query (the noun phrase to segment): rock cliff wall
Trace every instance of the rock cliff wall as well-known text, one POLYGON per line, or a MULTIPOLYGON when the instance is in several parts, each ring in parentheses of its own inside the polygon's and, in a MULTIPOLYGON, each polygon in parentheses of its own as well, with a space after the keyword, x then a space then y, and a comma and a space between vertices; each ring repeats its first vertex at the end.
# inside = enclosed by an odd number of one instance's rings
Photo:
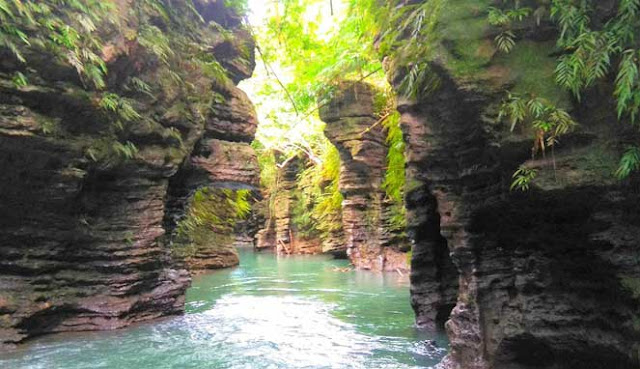
POLYGON ((297 156, 285 162, 283 166, 278 168, 276 192, 273 200, 266 196, 264 207, 272 207, 272 209, 265 209, 265 213, 274 212, 269 214, 263 229, 258 233, 256 245, 257 249, 267 249, 274 250, 279 254, 318 254, 323 252, 322 245, 320 239, 302 234, 296 225, 294 219, 294 209, 297 200, 296 195, 298 176, 303 169, 304 161, 301 157, 297 156))
POLYGON ((443 35, 442 50, 431 66, 440 79, 440 86, 433 94, 417 101, 406 99, 398 103, 407 142, 409 188, 407 198, 410 232, 415 242, 412 266, 412 299, 419 323, 435 326, 454 302, 454 291, 459 283, 456 304, 446 325, 452 349, 442 365, 447 368, 473 369, 504 368, 635 368, 639 366, 638 281, 640 266, 637 261, 640 233, 638 186, 637 181, 618 182, 613 178, 622 142, 633 134, 614 124, 616 118, 606 83, 577 103, 554 85, 555 51, 553 25, 529 23, 517 33, 522 37, 508 56, 497 51, 486 18, 488 4, 453 0, 442 10, 439 27, 443 35), (498 119, 498 107, 505 90, 528 92, 544 96, 568 107, 581 125, 576 131, 564 137, 552 157, 531 159, 531 131, 512 131, 498 119), (524 163, 540 172, 527 193, 509 191, 513 172, 524 163))
POLYGON ((320 117, 326 124, 325 133, 327 137, 338 149, 341 161, 340 174, 340 190, 344 198, 342 206, 343 236, 349 258, 357 268, 375 270, 407 270, 406 254, 400 250, 399 245, 389 242, 390 236, 385 223, 385 195, 382 185, 385 171, 387 151, 384 129, 377 120, 374 110, 374 88, 366 83, 344 82, 329 102, 320 108, 320 117))
POLYGON ((101 57, 108 69, 105 88, 98 90, 88 86, 70 65, 34 46, 25 52, 27 61, 25 65, 4 50, 0 50, 0 124, 0 235, 0 344, 14 344, 36 335, 55 332, 120 328, 134 322, 182 312, 189 275, 171 256, 166 239, 191 192, 201 186, 255 187, 258 176, 255 155, 247 144, 255 133, 256 117, 246 96, 232 84, 250 75, 253 68, 253 42, 240 23, 240 16, 222 6, 222 2, 199 0, 195 2, 205 23, 183 6, 173 6, 165 17, 145 7, 147 2, 114 2, 120 28, 100 23, 98 37, 103 45, 101 57), (200 64, 166 48, 164 44, 200 48, 225 70, 215 81, 205 72, 207 61, 200 64), (11 81, 17 70, 26 74, 30 83, 24 87, 11 81), (174 23, 174 17, 186 17, 192 28, 183 28, 174 23), (206 25, 215 21, 219 26, 206 25))

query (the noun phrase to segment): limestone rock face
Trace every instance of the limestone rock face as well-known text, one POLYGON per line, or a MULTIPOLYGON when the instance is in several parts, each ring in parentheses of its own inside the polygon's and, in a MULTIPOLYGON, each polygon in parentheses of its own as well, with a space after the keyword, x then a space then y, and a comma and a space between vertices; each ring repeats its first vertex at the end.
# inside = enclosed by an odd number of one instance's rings
MULTIPOLYGON (((640 222, 636 209, 639 203, 637 182, 618 183, 612 177, 619 155, 613 143, 638 133, 616 131, 610 123, 616 119, 610 99, 593 91, 579 105, 572 105, 561 90, 556 91, 552 81, 555 62, 548 24, 533 25, 508 57, 499 55, 492 48, 490 33, 470 34, 466 26, 464 34, 448 33, 443 43, 443 56, 432 64, 442 83, 435 93, 418 101, 399 101, 408 154, 407 172, 408 180, 407 204, 411 238, 415 241, 412 265, 412 301, 420 324, 436 327, 451 306, 458 283, 457 299, 446 326, 452 348, 442 367, 454 369, 593 368, 635 368, 639 366, 640 327, 636 324, 640 303, 638 288, 640 269, 636 256, 639 252, 640 222), (563 137, 552 157, 531 159, 532 138, 527 130, 513 132, 496 118, 503 89, 520 89, 523 85, 569 108, 581 124, 577 131, 563 137), (513 172, 523 163, 540 171, 529 192, 508 191, 513 172), (471 74, 460 68, 454 52, 464 47, 467 54, 487 59, 471 74), (513 60, 524 54, 535 55, 545 74, 521 67, 513 60), (538 73, 535 81, 524 81, 528 73, 538 73)), ((444 10, 442 27, 455 31, 460 24, 484 24, 483 4, 475 8, 458 12, 444 10)), ((462 9, 456 0, 449 5, 450 9, 462 9)))
POLYGON ((346 248, 344 240, 344 233, 342 229, 341 229, 330 232, 329 236, 324 239, 322 243, 322 253, 333 255, 336 259, 344 259, 348 258, 346 252, 346 248))
MULTIPOLYGON (((173 240, 179 222, 183 217, 191 199, 196 191, 203 188, 225 188, 235 190, 243 189, 257 192, 260 181, 259 167, 256 154, 250 144, 254 137, 257 126, 257 119, 255 109, 243 91, 234 86, 227 87, 220 92, 223 96, 229 96, 228 100, 214 102, 212 109, 216 113, 207 117, 203 132, 189 156, 181 165, 176 175, 172 177, 167 203, 168 210, 165 217, 165 226, 173 240)), ((246 244, 246 238, 252 239, 255 231, 247 233, 229 229, 227 232, 233 233, 231 238, 214 239, 207 245, 199 245, 185 261, 186 265, 191 272, 200 272, 234 266, 239 264, 239 257, 235 247, 237 237, 246 244)))
MULTIPOLYGON (((175 260, 166 241, 190 194, 197 187, 216 183, 247 188, 257 185, 258 172, 255 155, 247 144, 252 138, 257 124, 254 111, 244 94, 231 85, 220 86, 190 70, 184 71, 183 80, 204 94, 216 91, 218 98, 204 114, 173 86, 166 67, 128 36, 105 40, 104 57, 110 72, 106 90, 124 96, 141 117, 139 122, 120 130, 112 130, 114 117, 106 113, 84 87, 72 68, 52 62, 41 63, 42 56, 29 55, 30 85, 18 88, 10 81, 17 64, 9 58, 0 58, 0 257, 0 345, 18 343, 32 336, 55 332, 121 328, 131 323, 183 312, 184 294, 191 278, 182 263, 175 260), (132 92, 121 87, 135 75, 153 86, 153 95, 132 92), (118 151, 127 153, 130 159, 123 159, 118 151)), ((222 45, 223 36, 204 27, 202 38, 211 41, 211 51, 221 65, 227 65, 230 78, 236 80, 251 74, 253 60, 239 62, 237 45, 254 47, 248 33, 231 20, 239 17, 215 2, 198 1, 197 6, 205 18, 214 15, 224 17, 230 35, 238 35, 233 48, 222 45)), ((210 265, 228 257, 228 252, 206 256, 210 265)), ((125 2, 122 14, 135 16, 125 8, 132 4, 125 2)), ((132 28, 125 31, 136 36, 138 29, 132 28)), ((138 23, 133 20, 126 27, 134 27, 138 23)))
MULTIPOLYGON (((208 117, 201 138, 196 143, 189 157, 183 162, 178 171, 171 179, 167 203, 168 210, 165 216, 165 227, 169 232, 172 239, 175 235, 176 227, 183 217, 191 199, 196 191, 203 188, 223 188, 235 190, 243 189, 257 192, 260 181, 259 167, 256 154, 250 144, 254 137, 257 126, 257 120, 255 110, 243 91, 234 86, 221 92, 229 94, 231 99, 214 103, 215 114, 208 117)), ((244 241, 246 246, 246 237, 252 239, 254 233, 244 233, 229 229, 226 233, 231 233, 229 238, 211 240, 210 244, 197 247, 185 261, 187 268, 193 272, 204 272, 210 270, 231 267, 239 264, 239 257, 235 247, 237 241, 244 241)))
POLYGON ((207 176, 209 181, 221 184, 226 184, 231 187, 244 185, 255 189, 259 184, 259 169, 256 155, 251 146, 247 143, 230 142, 216 139, 208 139, 202 141, 195 150, 191 159, 195 177, 203 177, 207 176))
POLYGON ((257 127, 258 122, 256 113, 252 103, 244 92, 238 88, 232 88, 228 91, 223 91, 227 96, 223 95, 224 99, 220 102, 215 102, 212 108, 216 113, 209 116, 205 128, 208 136, 228 141, 241 142, 245 142, 249 143, 253 141, 257 127))
MULTIPOLYGON (((640 270, 632 260, 637 251, 640 222, 628 206, 637 206, 639 198, 628 188, 609 184, 606 180, 590 181, 591 169, 575 169, 575 162, 601 144, 565 143, 565 153, 559 155, 557 174, 566 183, 560 187, 541 187, 525 195, 514 195, 506 187, 515 168, 512 148, 499 149, 482 134, 480 109, 474 111, 473 97, 444 88, 433 100, 401 108, 406 131, 422 133, 421 142, 429 142, 428 150, 416 150, 422 158, 409 175, 421 184, 407 194, 411 233, 415 241, 412 265, 412 302, 416 311, 418 323, 430 327, 439 325, 454 300, 457 283, 448 252, 460 276, 457 303, 446 326, 451 342, 451 352, 445 362, 447 368, 527 368, 534 364, 542 368, 581 368, 636 367, 639 329, 633 323, 638 310, 638 297, 630 286, 637 281, 640 270), (471 109, 458 114, 461 105, 471 109)), ((527 146, 521 146, 520 157, 527 157, 527 146)), ((553 173, 547 173, 547 180, 553 184, 553 173)), ((421 146, 409 144, 409 151, 421 146)))
POLYGON ((0 338, 3 343, 16 343, 32 335, 64 331, 120 328, 134 322, 182 312, 185 293, 190 280, 186 271, 175 267, 167 252, 158 240, 165 232, 162 223, 165 196, 170 175, 176 170, 170 166, 139 162, 108 171, 101 171, 90 167, 82 160, 83 154, 74 144, 73 140, 49 139, 29 129, 31 119, 47 119, 24 105, 16 106, 16 98, 3 92, 0 98, 4 104, 0 138, 0 169, 4 174, 0 187, 0 287, 0 338), (7 109, 16 113, 8 118, 7 109))
POLYGON ((374 113, 374 90, 370 85, 363 83, 351 83, 347 82, 338 88, 336 95, 320 109, 320 117, 326 124, 325 133, 327 137, 338 149, 341 161, 340 176, 340 190, 343 195, 343 237, 349 258, 357 268, 375 270, 406 270, 406 258, 394 256, 404 253, 393 247, 386 247, 389 235, 385 232, 384 205, 385 194, 382 185, 385 171, 387 148, 385 144, 385 134, 374 113))
MULTIPOLYGON (((258 232, 256 245, 257 249, 262 250, 267 249, 276 251, 279 254, 318 254, 322 252, 322 243, 318 238, 305 236, 298 230, 293 218, 293 209, 296 200, 295 195, 297 176, 303 168, 304 162, 300 157, 294 157, 286 162, 282 168, 278 168, 278 181, 277 190, 273 204, 273 209, 267 210, 267 213, 273 211, 266 220, 264 228, 258 232)), ((269 206, 267 198, 265 206, 269 206)))

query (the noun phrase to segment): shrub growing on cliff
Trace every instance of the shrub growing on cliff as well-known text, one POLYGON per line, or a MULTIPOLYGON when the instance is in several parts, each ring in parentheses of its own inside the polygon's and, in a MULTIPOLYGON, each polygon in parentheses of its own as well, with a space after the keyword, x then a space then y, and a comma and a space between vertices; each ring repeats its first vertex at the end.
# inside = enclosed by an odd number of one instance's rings
POLYGON ((105 88, 106 65, 100 56, 102 42, 96 33, 97 24, 113 21, 112 14, 115 5, 109 2, 94 0, 76 0, 72 1, 64 0, 57 1, 49 0, 36 2, 0 0, 0 47, 9 50, 19 63, 26 64, 28 60, 26 54, 31 50, 43 51, 52 55, 55 59, 74 67, 85 84, 97 88, 105 88))
MULTIPOLYGON (((211 78, 223 89, 228 82, 226 72, 207 48, 207 39, 216 35, 215 27, 201 27, 203 21, 191 1, 149 0, 133 1, 130 7, 120 7, 117 2, 90 0, 48 0, 36 1, 0 0, 0 50, 8 56, 5 65, 13 74, 12 80, 16 88, 22 88, 31 82, 45 85, 49 82, 52 68, 58 74, 68 74, 68 70, 75 70, 78 79, 64 77, 68 84, 64 90, 83 103, 93 104, 96 112, 95 126, 101 126, 99 137, 86 136, 86 155, 93 160, 107 158, 132 159, 137 148, 131 149, 132 143, 129 136, 135 125, 153 126, 155 118, 131 101, 142 100, 138 93, 155 102, 155 106, 183 101, 188 105, 180 118, 203 121, 217 95, 206 78, 211 78), (119 70, 110 76, 108 63, 121 60, 120 55, 135 58, 127 71, 119 70), (103 123, 110 123, 109 127, 103 128, 103 123), (144 76, 153 73, 154 79, 144 76), (106 145, 105 140, 114 141, 106 145)), ((182 142, 179 131, 155 126, 162 137, 168 138, 167 144, 180 146, 182 142)), ((234 0, 233 4, 240 4, 244 1, 234 0)))
POLYGON ((251 209, 251 192, 247 190, 239 190, 203 188, 195 192, 190 201, 184 218, 177 223, 176 238, 173 243, 175 253, 182 257, 192 256, 200 247, 213 247, 232 244, 233 240, 233 228, 239 220, 246 219, 251 209))
POLYGON ((389 150, 387 156, 387 166, 384 179, 382 186, 385 191, 388 198, 391 202, 391 216, 389 221, 392 229, 402 231, 406 228, 406 213, 404 205, 405 183, 406 183, 405 168, 406 161, 404 152, 405 150, 405 143, 402 131, 400 125, 400 115, 396 110, 387 117, 384 121, 384 126, 387 131, 387 136, 386 140, 389 150))
POLYGON ((499 114, 499 119, 506 118, 511 122, 511 132, 515 129, 518 124, 524 124, 534 130, 534 145, 532 149, 532 157, 534 158, 537 153, 541 152, 544 158, 547 147, 553 148, 558 141, 559 137, 571 131, 577 124, 572 118, 568 112, 555 106, 552 102, 544 98, 532 96, 526 97, 522 97, 516 94, 509 93, 502 105, 499 114))
POLYGON ((501 52, 509 53, 515 45, 515 39, 516 37, 512 29, 513 23, 521 21, 532 13, 532 9, 527 7, 520 7, 516 5, 514 8, 505 10, 494 7, 490 7, 488 10, 488 20, 491 25, 500 27, 501 31, 495 38, 496 45, 501 52))
POLYGON ((313 164, 301 172, 298 178, 297 187, 298 195, 292 213, 292 219, 301 232, 309 236, 318 236, 326 238, 342 227, 341 208, 343 198, 339 190, 340 166, 340 159, 338 151, 331 143, 327 142, 327 146, 323 153, 321 162, 313 164))
MULTIPOLYGON (((505 9, 489 8, 488 22, 503 29, 509 26, 512 21, 521 21, 530 14, 534 15, 538 24, 543 15, 547 15, 559 25, 557 45, 564 53, 559 57, 556 69, 556 82, 562 87, 568 90, 580 101, 583 91, 592 87, 599 81, 615 74, 614 93, 617 103, 618 118, 635 124, 640 115, 640 44, 637 36, 640 32, 640 0, 620 0, 617 4, 617 10, 611 17, 602 21, 593 21, 596 14, 596 1, 557 0, 547 1, 539 1, 535 4, 539 7, 535 12, 527 11, 520 7, 517 1, 505 9), (519 16, 511 16, 516 12, 519 16)), ((634 146, 626 151, 621 161, 616 175, 620 178, 625 178, 640 167, 640 158, 634 154, 639 146, 634 146)), ((508 51, 515 42, 515 34, 510 40, 498 43, 498 48, 508 51)))

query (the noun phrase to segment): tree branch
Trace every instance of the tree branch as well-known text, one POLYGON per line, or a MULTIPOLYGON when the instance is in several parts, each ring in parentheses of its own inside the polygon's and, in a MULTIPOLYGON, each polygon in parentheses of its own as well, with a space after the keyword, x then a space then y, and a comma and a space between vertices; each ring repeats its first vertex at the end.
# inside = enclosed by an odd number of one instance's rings
POLYGON ((299 110, 292 96, 284 84, 280 79, 275 71, 265 58, 263 52, 258 44, 257 39, 254 32, 252 27, 247 18, 245 16, 245 21, 252 37, 256 42, 255 46, 265 67, 267 74, 273 76, 284 92, 291 103, 297 116, 301 116, 299 110))

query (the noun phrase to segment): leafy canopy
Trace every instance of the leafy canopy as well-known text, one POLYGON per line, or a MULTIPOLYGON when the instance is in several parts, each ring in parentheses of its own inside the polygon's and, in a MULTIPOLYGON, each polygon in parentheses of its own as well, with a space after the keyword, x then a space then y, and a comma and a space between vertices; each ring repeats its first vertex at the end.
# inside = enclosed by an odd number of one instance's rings
POLYGON ((310 164, 300 175, 298 183, 298 204, 294 218, 301 229, 313 228, 326 235, 340 227, 340 211, 342 199, 338 188, 340 160, 337 151, 324 135, 324 123, 318 119, 318 106, 324 104, 323 98, 330 98, 335 87, 343 81, 365 81, 378 87, 380 91, 378 113, 388 133, 389 157, 384 187, 390 200, 394 203, 394 221, 400 228, 404 221, 403 205, 404 171, 404 143, 397 115, 393 114, 395 99, 383 69, 379 47, 374 41, 383 31, 381 20, 389 14, 390 5, 381 6, 377 0, 363 0, 333 1, 333 8, 326 0, 284 0, 261 5, 266 19, 254 21, 251 27, 256 38, 262 63, 257 69, 252 80, 242 84, 256 105, 261 120, 254 145, 258 149, 262 163, 263 183, 270 184, 270 191, 275 191, 277 171, 265 167, 279 164, 273 162, 273 152, 283 153, 281 163, 293 156, 301 154, 307 157, 310 164))

